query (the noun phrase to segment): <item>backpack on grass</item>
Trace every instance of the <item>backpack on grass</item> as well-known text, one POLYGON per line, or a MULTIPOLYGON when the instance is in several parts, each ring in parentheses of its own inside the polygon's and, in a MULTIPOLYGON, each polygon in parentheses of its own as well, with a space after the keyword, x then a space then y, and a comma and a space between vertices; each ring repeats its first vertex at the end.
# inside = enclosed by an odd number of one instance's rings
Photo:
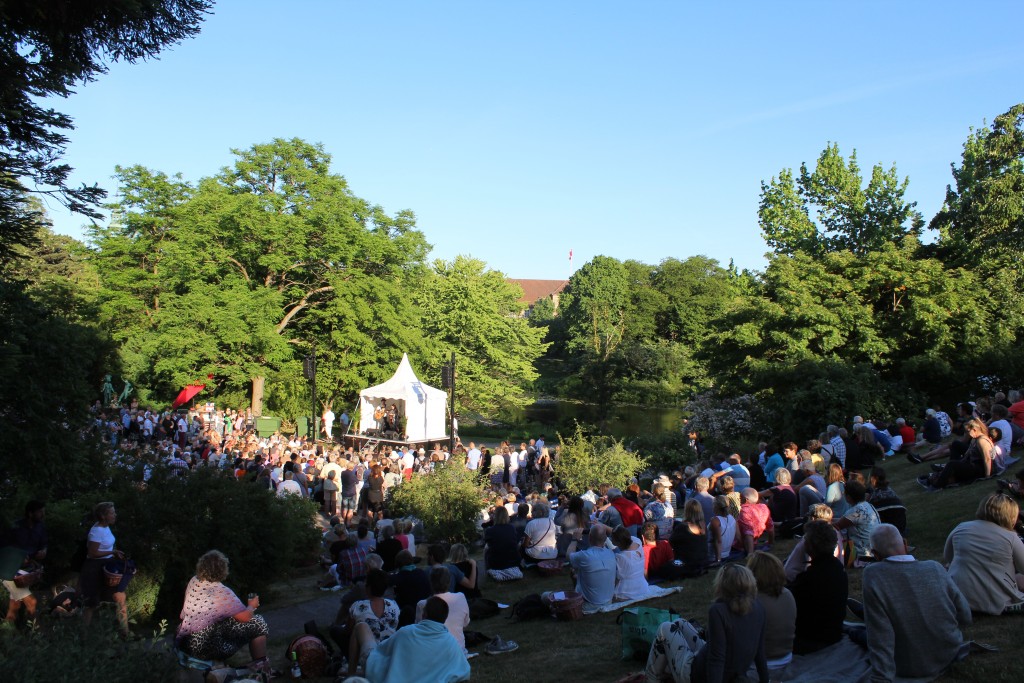
POLYGON ((511 614, 509 618, 513 618, 518 621, 552 617, 550 608, 544 601, 540 594, 535 593, 527 595, 513 605, 511 609, 511 614))

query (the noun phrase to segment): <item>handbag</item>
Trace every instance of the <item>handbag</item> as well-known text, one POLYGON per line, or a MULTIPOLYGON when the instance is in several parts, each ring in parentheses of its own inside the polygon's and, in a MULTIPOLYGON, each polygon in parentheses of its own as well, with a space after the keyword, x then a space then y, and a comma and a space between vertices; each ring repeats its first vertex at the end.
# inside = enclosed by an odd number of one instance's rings
POLYGON ((617 623, 621 625, 622 660, 646 660, 660 625, 678 618, 678 614, 669 610, 645 607, 634 607, 624 609, 617 619, 617 623))

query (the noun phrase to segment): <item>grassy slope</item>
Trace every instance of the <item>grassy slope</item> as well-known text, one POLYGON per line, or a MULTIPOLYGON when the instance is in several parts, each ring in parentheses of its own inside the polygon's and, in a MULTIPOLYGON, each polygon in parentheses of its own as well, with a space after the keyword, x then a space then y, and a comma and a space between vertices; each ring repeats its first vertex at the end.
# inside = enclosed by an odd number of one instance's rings
MULTIPOLYGON (((500 616, 472 623, 469 627, 491 636, 500 635, 519 643, 520 649, 514 653, 492 657, 482 654, 471 661, 473 679, 496 683, 530 681, 568 681, 586 678, 597 683, 614 681, 643 667, 641 663, 620 661, 620 627, 615 623, 618 613, 588 616, 577 622, 536 621, 516 622, 500 616)), ((891 458, 884 464, 893 486, 908 508, 908 536, 918 558, 940 560, 946 536, 956 524, 973 517, 980 499, 995 489, 994 482, 984 482, 934 493, 925 492, 913 479, 927 470, 927 465, 912 465, 902 458, 891 458)), ((1014 654, 1017 644, 1024 640, 1024 616, 980 617, 966 633, 966 637, 999 646, 1002 652, 974 656, 953 668, 941 681, 1020 681, 1014 654)), ((667 598, 643 603, 650 607, 672 608, 684 616, 706 622, 706 613, 711 600, 712 574, 704 577, 683 581, 684 591, 667 598)), ((543 578, 529 571, 525 580, 506 584, 496 584, 483 575, 480 584, 485 596, 510 605, 528 593, 571 588, 568 576, 543 578)), ((281 652, 295 634, 272 634, 270 654, 278 665, 281 652)), ((850 597, 860 597, 860 570, 850 570, 850 597)), ((773 552, 784 560, 792 547, 793 540, 777 542, 773 552)), ((301 584, 312 584, 312 574, 296 580, 301 584)), ((282 591, 297 596, 309 595, 300 589, 282 591)), ((285 606, 275 601, 270 607, 285 606)))
MULTIPOLYGON (((586 616, 582 621, 567 623, 530 621, 516 624, 500 616, 475 623, 470 626, 489 635, 499 634, 517 641, 521 648, 515 653, 496 657, 480 656, 472 661, 473 678, 490 682, 579 680, 583 670, 592 681, 614 681, 643 665, 620 661, 620 628, 614 623, 618 613, 586 616)), ((927 465, 912 465, 902 458, 890 458, 884 464, 893 486, 908 508, 908 536, 918 558, 940 560, 946 536, 957 523, 973 517, 980 499, 994 490, 994 482, 980 482, 972 485, 934 493, 925 492, 913 479, 927 469, 927 465)), ((1024 637, 1024 618, 1014 617, 980 617, 966 633, 967 637, 999 646, 1002 652, 975 656, 953 668, 943 681, 1020 681, 1013 652, 1024 637)), ((644 604, 654 607, 672 608, 687 617, 694 617, 704 622, 711 599, 712 575, 682 582, 685 590, 678 594, 644 604)), ((570 587, 567 577, 541 579, 530 573, 527 580, 504 585, 482 581, 484 595, 510 604, 527 593, 570 587)), ((860 569, 850 571, 850 595, 860 597, 860 569)), ((793 545, 793 541, 780 541, 772 551, 784 560, 793 545)))

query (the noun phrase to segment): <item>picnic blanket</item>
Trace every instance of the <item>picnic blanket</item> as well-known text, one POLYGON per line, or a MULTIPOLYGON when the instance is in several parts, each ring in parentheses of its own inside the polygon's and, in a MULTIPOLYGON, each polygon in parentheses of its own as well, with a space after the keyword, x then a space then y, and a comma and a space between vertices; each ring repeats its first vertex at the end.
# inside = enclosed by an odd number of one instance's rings
POLYGON ((615 602, 599 606, 585 605, 584 610, 584 614, 591 614, 609 612, 617 610, 633 604, 645 601, 652 599, 664 597, 681 591, 684 586, 663 587, 651 585, 649 588, 648 594, 642 598, 627 601, 615 602))
MULTIPOLYGON (((865 650, 845 636, 840 642, 832 646, 811 654, 794 656, 791 663, 782 669, 771 672, 771 680, 783 683, 868 683, 870 679, 870 667, 865 650)), ((898 683, 925 683, 935 678, 904 678, 898 677, 894 680, 898 683)), ((748 679, 756 680, 756 671, 753 678, 748 674, 748 679)))

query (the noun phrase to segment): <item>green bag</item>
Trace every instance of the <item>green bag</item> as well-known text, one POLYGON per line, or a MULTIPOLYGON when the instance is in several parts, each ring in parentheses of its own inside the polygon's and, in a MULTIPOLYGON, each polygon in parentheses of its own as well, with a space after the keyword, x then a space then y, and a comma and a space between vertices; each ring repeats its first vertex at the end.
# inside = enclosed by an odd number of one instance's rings
POLYGON ((660 625, 678 618, 678 614, 672 611, 662 609, 643 607, 625 608, 616 621, 621 625, 622 660, 629 660, 633 659, 646 661, 660 625))
POLYGON ((24 561, 28 554, 25 550, 12 546, 0 548, 0 579, 7 580, 13 580, 18 571, 23 566, 24 561))

